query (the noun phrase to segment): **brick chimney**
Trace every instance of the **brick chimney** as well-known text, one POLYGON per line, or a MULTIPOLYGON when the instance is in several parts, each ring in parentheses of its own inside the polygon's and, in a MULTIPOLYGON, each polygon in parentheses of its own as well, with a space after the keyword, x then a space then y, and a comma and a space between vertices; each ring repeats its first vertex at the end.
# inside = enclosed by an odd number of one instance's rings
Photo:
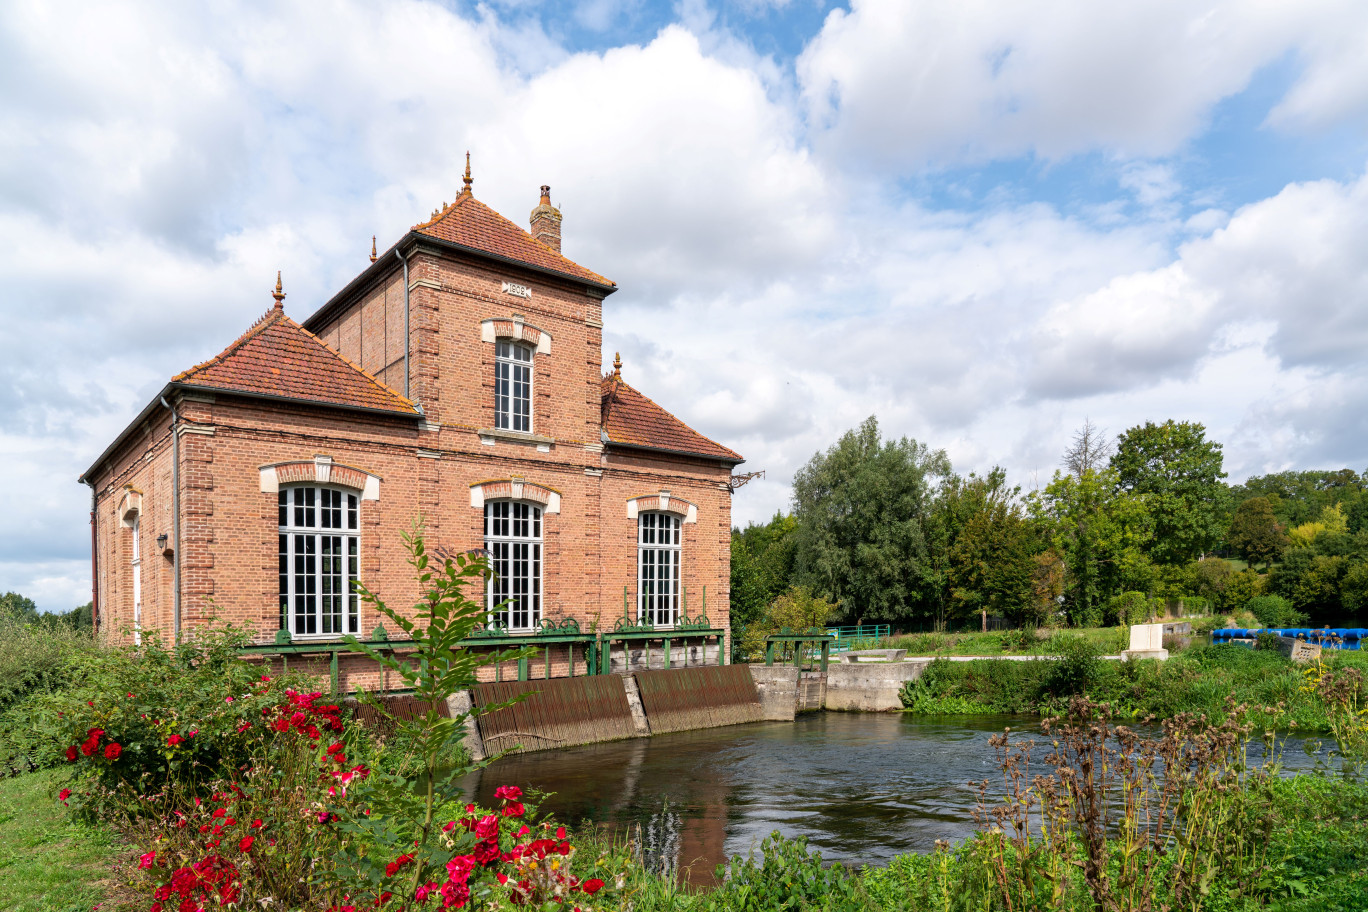
POLYGON ((549 197, 549 185, 542 185, 539 205, 530 213, 530 232, 533 238, 545 244, 557 252, 561 252, 561 226, 562 216, 559 210, 552 206, 549 197))

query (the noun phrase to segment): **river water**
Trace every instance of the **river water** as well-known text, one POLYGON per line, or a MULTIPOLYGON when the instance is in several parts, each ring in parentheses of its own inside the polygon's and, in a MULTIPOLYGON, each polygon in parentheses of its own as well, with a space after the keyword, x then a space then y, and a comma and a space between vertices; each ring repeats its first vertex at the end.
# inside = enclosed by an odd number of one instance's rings
MULTIPOLYGON (((745 854, 775 829, 789 837, 802 836, 828 860, 857 865, 884 863, 900 853, 932 851, 936 839, 961 840, 972 834, 977 794, 970 780, 1001 781, 989 738, 1008 726, 1024 735, 1039 733, 1039 721, 1032 717, 991 716, 921 717, 895 713, 816 713, 801 715, 796 721, 757 723, 508 756, 473 775, 465 782, 470 799, 494 806, 493 789, 506 784, 552 793, 541 806, 563 822, 602 824, 619 834, 629 829, 639 834, 649 861, 660 869, 683 870, 692 882, 710 882, 713 867, 734 854, 745 854)), ((1288 769, 1309 768, 1313 763, 1296 740, 1288 743, 1282 760, 1288 769)))

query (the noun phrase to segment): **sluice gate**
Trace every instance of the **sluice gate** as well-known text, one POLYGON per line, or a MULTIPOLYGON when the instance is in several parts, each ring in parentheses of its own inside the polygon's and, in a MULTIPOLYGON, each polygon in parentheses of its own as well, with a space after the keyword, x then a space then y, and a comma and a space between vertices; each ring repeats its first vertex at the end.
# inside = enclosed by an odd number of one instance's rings
POLYGON ((507 751, 519 752, 577 745, 632 737, 636 734, 623 680, 619 675, 476 684, 472 692, 480 736, 486 751, 491 754, 507 751), (500 709, 486 709, 525 695, 522 700, 500 709))
POLYGON ((725 665, 638 672, 635 676, 643 708, 650 730, 653 734, 760 721, 763 717, 758 695, 749 668, 744 665, 725 665))
POLYGON ((663 733, 760 721, 764 715, 748 665, 695 667, 638 672, 630 676, 614 674, 588 677, 476 684, 471 693, 478 720, 478 734, 486 753, 526 752, 663 733), (634 722, 632 700, 639 699, 641 720, 634 722), (491 708, 520 697, 518 701, 502 708, 491 708))

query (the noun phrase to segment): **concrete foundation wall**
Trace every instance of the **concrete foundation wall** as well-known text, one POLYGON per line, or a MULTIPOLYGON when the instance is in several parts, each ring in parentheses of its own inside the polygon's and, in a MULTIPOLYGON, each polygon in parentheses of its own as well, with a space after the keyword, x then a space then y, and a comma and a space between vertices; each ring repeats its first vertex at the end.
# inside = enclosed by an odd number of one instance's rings
MULTIPOLYGON (((634 646, 624 652, 621 644, 613 644, 609 659, 609 672, 615 674, 627 674, 641 670, 661 670, 665 669, 663 645, 655 642, 649 648, 645 646, 634 646)), ((686 644, 679 641, 673 642, 671 648, 671 668, 718 665, 718 646, 714 644, 701 645, 696 641, 686 644)))
POLYGON ((906 682, 917 680, 931 661, 927 660, 892 663, 844 663, 828 665, 825 708, 829 710, 875 712, 902 710, 899 692, 906 682))
POLYGON ((760 699, 764 720, 777 721, 791 721, 795 718, 799 681, 799 670, 792 666, 770 666, 753 664, 749 666, 760 699))

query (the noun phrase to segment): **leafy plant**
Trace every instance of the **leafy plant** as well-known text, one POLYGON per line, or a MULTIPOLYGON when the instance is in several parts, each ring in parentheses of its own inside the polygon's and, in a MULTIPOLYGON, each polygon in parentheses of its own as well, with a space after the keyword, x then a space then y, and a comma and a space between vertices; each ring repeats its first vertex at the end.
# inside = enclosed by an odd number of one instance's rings
POLYGON ((1278 595, 1263 595, 1251 599, 1246 606, 1264 627, 1283 628, 1300 626, 1306 623, 1306 615, 1295 609, 1290 601, 1278 595))
POLYGON ((459 751, 469 713, 443 714, 447 697, 476 683, 479 667, 524 654, 517 650, 478 654, 460 645, 486 618, 486 608, 465 593, 471 582, 482 586, 490 572, 486 559, 463 554, 434 563, 426 550, 422 527, 417 525, 402 537, 423 596, 407 614, 391 608, 375 593, 358 583, 359 595, 405 634, 414 646, 414 656, 400 657, 346 637, 349 648, 365 654, 397 675, 427 708, 421 716, 400 723, 419 763, 416 773, 377 771, 364 782, 363 793, 370 813, 350 817, 341 823, 376 850, 363 853, 344 849, 339 861, 375 886, 385 881, 384 868, 398 855, 411 855, 410 896, 436 876, 452 857, 450 841, 435 838, 434 813, 442 805, 454 802, 462 795, 456 780, 479 765, 469 762, 442 769, 443 758, 469 756, 459 751))

